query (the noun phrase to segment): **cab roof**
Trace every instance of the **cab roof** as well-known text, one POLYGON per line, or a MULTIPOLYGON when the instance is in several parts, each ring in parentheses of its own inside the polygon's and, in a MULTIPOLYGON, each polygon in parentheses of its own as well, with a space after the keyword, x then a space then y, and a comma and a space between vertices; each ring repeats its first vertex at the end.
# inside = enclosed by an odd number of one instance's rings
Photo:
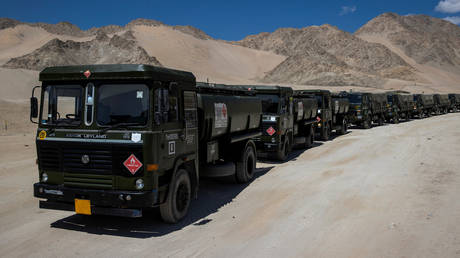
POLYGON ((88 80, 137 80, 139 79, 144 80, 167 81, 195 82, 195 77, 192 73, 183 71, 149 65, 137 64, 99 64, 95 65, 60 66, 52 67, 48 67, 39 73, 39 81, 59 81, 80 80, 84 81, 88 80), (87 78, 84 73, 90 71, 90 76, 87 78))

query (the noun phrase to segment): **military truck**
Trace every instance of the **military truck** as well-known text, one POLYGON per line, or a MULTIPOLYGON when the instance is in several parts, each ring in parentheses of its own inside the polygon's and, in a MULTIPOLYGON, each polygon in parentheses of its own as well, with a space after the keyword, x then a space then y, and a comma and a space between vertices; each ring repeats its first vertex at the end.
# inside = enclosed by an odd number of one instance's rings
POLYGON ((415 116, 419 118, 428 117, 432 116, 432 114, 434 111, 434 100, 433 95, 429 94, 414 94, 413 97, 415 103, 414 105, 413 116, 415 116))
POLYGON ((289 87, 256 85, 258 86, 244 85, 233 85, 233 87, 240 87, 254 91, 262 103, 262 109, 263 113, 262 120, 262 135, 254 139, 256 144, 259 157, 279 160, 284 161, 292 150, 293 147, 300 146, 307 148, 311 146, 314 140, 314 128, 316 124, 317 104, 315 99, 293 97, 293 90, 289 87))
POLYGON ((260 100, 248 91, 196 85, 193 73, 145 65, 83 65, 78 66, 48 67, 38 75, 42 85, 34 88, 40 90, 40 104, 33 91, 31 101, 31 121, 38 119, 36 143, 38 157, 39 183, 34 184, 34 196, 43 199, 39 203, 40 208, 74 211, 79 214, 100 214, 131 217, 140 217, 146 208, 159 207, 163 220, 170 223, 177 222, 186 216, 192 197, 197 197, 200 176, 234 176, 239 183, 249 182, 255 173, 257 156, 255 143, 250 139, 260 136, 262 105, 260 100))
POLYGON ((317 101, 318 105, 318 123, 316 128, 316 132, 320 135, 321 140, 326 141, 330 139, 331 134, 332 130, 335 130, 337 134, 341 135, 346 133, 348 129, 348 120, 349 102, 347 98, 345 98, 338 94, 333 96, 331 92, 327 90, 297 90, 294 92, 294 96, 300 98, 306 98, 310 96, 314 97, 317 101))
POLYGON ((409 94, 405 94, 396 92, 388 92, 387 95, 388 107, 389 105, 388 112, 386 118, 394 123, 398 123, 401 118, 406 119, 404 120, 409 121, 412 116, 413 106, 414 108, 414 103, 413 96, 409 94))
POLYGON ((380 125, 384 124, 385 119, 385 115, 388 109, 388 105, 387 98, 385 94, 378 94, 359 92, 340 92, 344 97, 348 98, 350 104, 349 115, 349 119, 350 123, 360 126, 365 129, 371 128, 372 122, 376 122, 380 125))
POLYGON ((435 113, 439 115, 440 114, 447 114, 450 107, 451 102, 450 101, 448 94, 435 94, 433 95, 434 101, 434 105, 435 113))
POLYGON ((450 105, 449 110, 451 112, 458 112, 458 111, 460 108, 460 94, 456 94, 452 93, 448 95, 450 101, 450 105))

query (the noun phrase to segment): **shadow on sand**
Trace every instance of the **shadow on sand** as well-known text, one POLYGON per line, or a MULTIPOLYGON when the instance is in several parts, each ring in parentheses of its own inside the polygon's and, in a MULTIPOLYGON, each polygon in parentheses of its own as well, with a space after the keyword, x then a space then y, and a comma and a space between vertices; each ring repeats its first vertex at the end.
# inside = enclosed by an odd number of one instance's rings
MULTIPOLYGON (((171 233, 191 224, 198 226, 204 225, 212 221, 211 219, 204 219, 209 215, 218 211, 218 209, 227 204, 232 202, 235 197, 252 183, 236 184, 233 180, 227 179, 216 180, 202 179, 200 182, 200 187, 198 199, 192 201, 187 218, 176 224, 167 224, 162 221, 158 209, 145 212, 143 218, 128 218, 91 215, 93 216, 78 215, 76 214, 54 222, 49 226, 56 228, 85 232, 92 234, 105 235, 110 235, 135 238, 146 238, 162 236, 171 233)), ((273 167, 258 168, 254 179, 267 174, 273 167)))

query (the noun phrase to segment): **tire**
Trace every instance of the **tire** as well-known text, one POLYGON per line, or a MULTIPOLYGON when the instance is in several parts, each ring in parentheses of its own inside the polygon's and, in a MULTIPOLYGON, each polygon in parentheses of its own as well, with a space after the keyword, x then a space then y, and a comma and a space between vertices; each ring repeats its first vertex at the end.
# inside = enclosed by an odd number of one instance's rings
POLYGON ((161 216, 164 221, 168 223, 176 223, 183 219, 187 215, 188 211, 191 201, 191 183, 189 175, 187 171, 183 169, 179 169, 176 174, 171 183, 169 188, 168 193, 167 199, 164 204, 160 205, 160 210, 161 216))
POLYGON ((371 122, 369 118, 368 118, 364 121, 363 122, 363 129, 370 129, 371 127, 371 122))
POLYGON ((326 141, 328 141, 330 139, 330 135, 331 131, 329 125, 329 123, 325 123, 321 131, 321 140, 326 141))
POLYGON ((285 161, 289 153, 289 142, 287 138, 286 138, 283 144, 283 148, 277 151, 276 158, 277 160, 281 161, 285 161))
POLYGON ((346 134, 348 129, 348 125, 346 120, 345 117, 342 121, 342 125, 339 131, 338 130, 339 135, 342 135, 346 134))
POLYGON ((399 124, 399 116, 395 115, 397 116, 394 116, 393 121, 394 124, 399 124))
POLYGON ((306 142, 305 140, 304 148, 306 149, 311 147, 314 141, 314 130, 311 126, 310 129, 309 136, 306 137, 306 142))
POLYGON ((245 149, 239 159, 236 163, 236 181, 239 183, 245 183, 249 182, 253 178, 256 168, 256 155, 255 150, 252 144, 248 143, 245 148, 245 149))
POLYGON ((380 126, 384 125, 384 118, 383 118, 380 116, 378 120, 378 125, 380 126))

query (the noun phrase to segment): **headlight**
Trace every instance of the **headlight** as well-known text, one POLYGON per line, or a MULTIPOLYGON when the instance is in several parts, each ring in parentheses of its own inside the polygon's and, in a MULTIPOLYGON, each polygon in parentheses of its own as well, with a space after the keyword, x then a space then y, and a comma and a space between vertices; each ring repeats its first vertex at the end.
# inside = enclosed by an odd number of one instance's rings
POLYGON ((42 176, 42 182, 47 182, 48 180, 48 175, 45 173, 43 173, 42 176))
POLYGON ((144 187, 144 183, 142 179, 137 179, 135 183, 136 183, 136 189, 139 190, 143 189, 144 187))
POLYGON ((273 137, 271 140, 272 143, 275 143, 276 141, 275 137, 274 139, 273 137))
POLYGON ((318 109, 318 114, 321 114, 321 109, 318 109))

